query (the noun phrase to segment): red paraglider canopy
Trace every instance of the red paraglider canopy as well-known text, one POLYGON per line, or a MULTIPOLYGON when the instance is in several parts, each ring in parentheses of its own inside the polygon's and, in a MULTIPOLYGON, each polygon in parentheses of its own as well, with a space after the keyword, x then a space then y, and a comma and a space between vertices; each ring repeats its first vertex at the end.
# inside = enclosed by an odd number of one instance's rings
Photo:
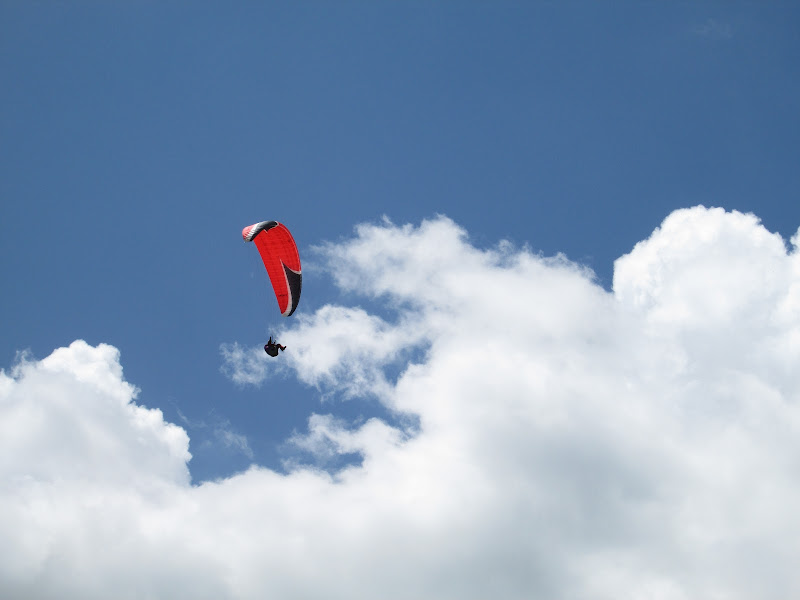
POLYGON ((288 317, 296 310, 299 301, 302 284, 302 277, 300 259, 296 244, 289 230, 283 225, 275 221, 266 221, 243 228, 242 235, 245 242, 254 241, 268 273, 282 315, 288 317))

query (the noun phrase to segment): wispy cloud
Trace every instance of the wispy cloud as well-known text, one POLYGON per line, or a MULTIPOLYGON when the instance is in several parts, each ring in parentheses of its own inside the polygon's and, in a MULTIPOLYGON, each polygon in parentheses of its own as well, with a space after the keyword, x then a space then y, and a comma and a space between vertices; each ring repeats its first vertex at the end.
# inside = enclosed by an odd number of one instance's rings
MULTIPOLYGON (((223 361, 221 372, 238 385, 260 385, 268 377, 270 365, 264 360, 265 353, 261 347, 244 348, 238 342, 221 344, 220 351, 223 361)), ((279 367, 280 363, 271 365, 275 368, 279 367)))
POLYGON ((709 18, 705 22, 694 24, 690 27, 690 32, 696 36, 719 41, 732 39, 734 35, 734 28, 730 23, 724 22, 709 18))
POLYGON ((254 454, 249 444, 248 438, 243 434, 236 432, 229 420, 221 417, 213 412, 209 416, 210 423, 203 419, 190 419, 175 405, 175 409, 184 426, 193 436, 202 430, 211 430, 213 435, 214 442, 207 441, 206 445, 214 443, 219 444, 227 449, 242 453, 248 458, 252 460, 254 458, 254 454))
POLYGON ((226 447, 234 450, 240 452, 250 459, 254 459, 254 454, 249 444, 248 438, 244 435, 233 430, 229 421, 225 421, 217 424, 214 428, 214 434, 217 440, 226 447))

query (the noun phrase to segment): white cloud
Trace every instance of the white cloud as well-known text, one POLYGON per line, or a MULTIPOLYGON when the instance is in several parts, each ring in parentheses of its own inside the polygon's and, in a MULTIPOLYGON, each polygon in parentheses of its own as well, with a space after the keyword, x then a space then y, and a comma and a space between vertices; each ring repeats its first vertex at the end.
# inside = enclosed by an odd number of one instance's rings
POLYGON ((257 347, 244 349, 237 341, 233 343, 225 343, 220 346, 220 351, 223 358, 222 372, 238 385, 259 385, 268 377, 268 368, 264 360, 264 352, 262 348, 257 347))
POLYGON ((76 341, 67 348, 60 348, 38 363, 24 355, 9 377, 3 373, 2 400, 0 471, 5 478, 53 481, 57 479, 102 481, 115 484, 119 482, 148 485, 154 481, 188 483, 188 438, 182 428, 164 422, 161 411, 136 405, 133 401, 139 390, 123 380, 118 351, 105 343, 93 348, 82 341, 76 341))
POLYGON ((416 417, 414 430, 402 431, 374 418, 357 427, 330 416, 311 415, 308 432, 290 441, 323 458, 357 451, 364 461, 333 473, 296 465, 285 475, 258 467, 221 481, 191 487, 186 470, 187 436, 156 413, 131 403, 136 391, 122 379, 116 350, 77 342, 38 362, 29 359, 0 380, 0 597, 306 598, 681 598, 780 599, 800 594, 794 571, 799 558, 800 377, 800 259, 752 216, 699 207, 671 214, 654 234, 616 262, 613 294, 597 286, 588 271, 561 258, 546 259, 504 243, 486 252, 471 246, 465 232, 443 216, 416 227, 384 224, 359 227, 353 240, 320 248, 340 286, 361 290, 385 309, 382 318, 356 307, 328 306, 298 320, 279 337, 291 349, 277 361, 233 345, 224 347, 226 368, 236 382, 257 382, 276 367, 333 397, 374 396, 395 412, 416 417), (400 365, 399 378, 383 372, 400 365))
POLYGON ((248 458, 252 460, 254 458, 254 454, 245 435, 238 433, 231 429, 231 424, 226 420, 216 425, 214 429, 214 435, 216 439, 226 447, 230 448, 242 453, 248 458))
POLYGON ((691 33, 698 37, 705 38, 715 41, 723 41, 732 39, 734 35, 734 28, 730 23, 718 21, 714 19, 709 18, 704 23, 692 25, 689 29, 691 33))

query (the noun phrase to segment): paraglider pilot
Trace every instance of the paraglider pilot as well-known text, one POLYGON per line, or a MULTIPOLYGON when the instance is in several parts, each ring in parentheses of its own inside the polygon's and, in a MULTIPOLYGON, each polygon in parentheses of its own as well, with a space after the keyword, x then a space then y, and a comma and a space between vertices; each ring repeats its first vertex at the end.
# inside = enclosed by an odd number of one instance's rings
POLYGON ((287 347, 278 343, 273 341, 271 335, 266 345, 265 343, 264 349, 267 354, 272 357, 278 356, 279 350, 284 351, 287 347))

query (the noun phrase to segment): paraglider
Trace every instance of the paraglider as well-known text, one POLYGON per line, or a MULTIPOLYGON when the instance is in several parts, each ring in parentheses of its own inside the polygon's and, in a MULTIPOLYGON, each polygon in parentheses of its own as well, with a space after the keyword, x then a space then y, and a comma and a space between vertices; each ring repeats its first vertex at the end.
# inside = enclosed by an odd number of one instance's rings
POLYGON ((265 221, 243 228, 242 235, 245 242, 254 242, 257 248, 268 274, 282 315, 287 317, 292 315, 296 309, 299 301, 302 284, 302 277, 300 259, 296 244, 289 230, 282 224, 275 221, 265 221))
POLYGON ((276 357, 278 355, 278 351, 285 351, 286 346, 280 344, 272 340, 271 335, 266 345, 265 343, 264 349, 267 354, 272 357, 276 357))
MULTIPOLYGON (((254 242, 268 274, 281 314, 287 317, 292 315, 298 306, 302 284, 302 275, 299 255, 296 244, 289 230, 283 225, 275 221, 265 221, 243 228, 242 235, 245 242, 254 242)), ((263 348, 269 356, 276 357, 279 351, 284 351, 287 347, 272 341, 272 336, 263 348)))

